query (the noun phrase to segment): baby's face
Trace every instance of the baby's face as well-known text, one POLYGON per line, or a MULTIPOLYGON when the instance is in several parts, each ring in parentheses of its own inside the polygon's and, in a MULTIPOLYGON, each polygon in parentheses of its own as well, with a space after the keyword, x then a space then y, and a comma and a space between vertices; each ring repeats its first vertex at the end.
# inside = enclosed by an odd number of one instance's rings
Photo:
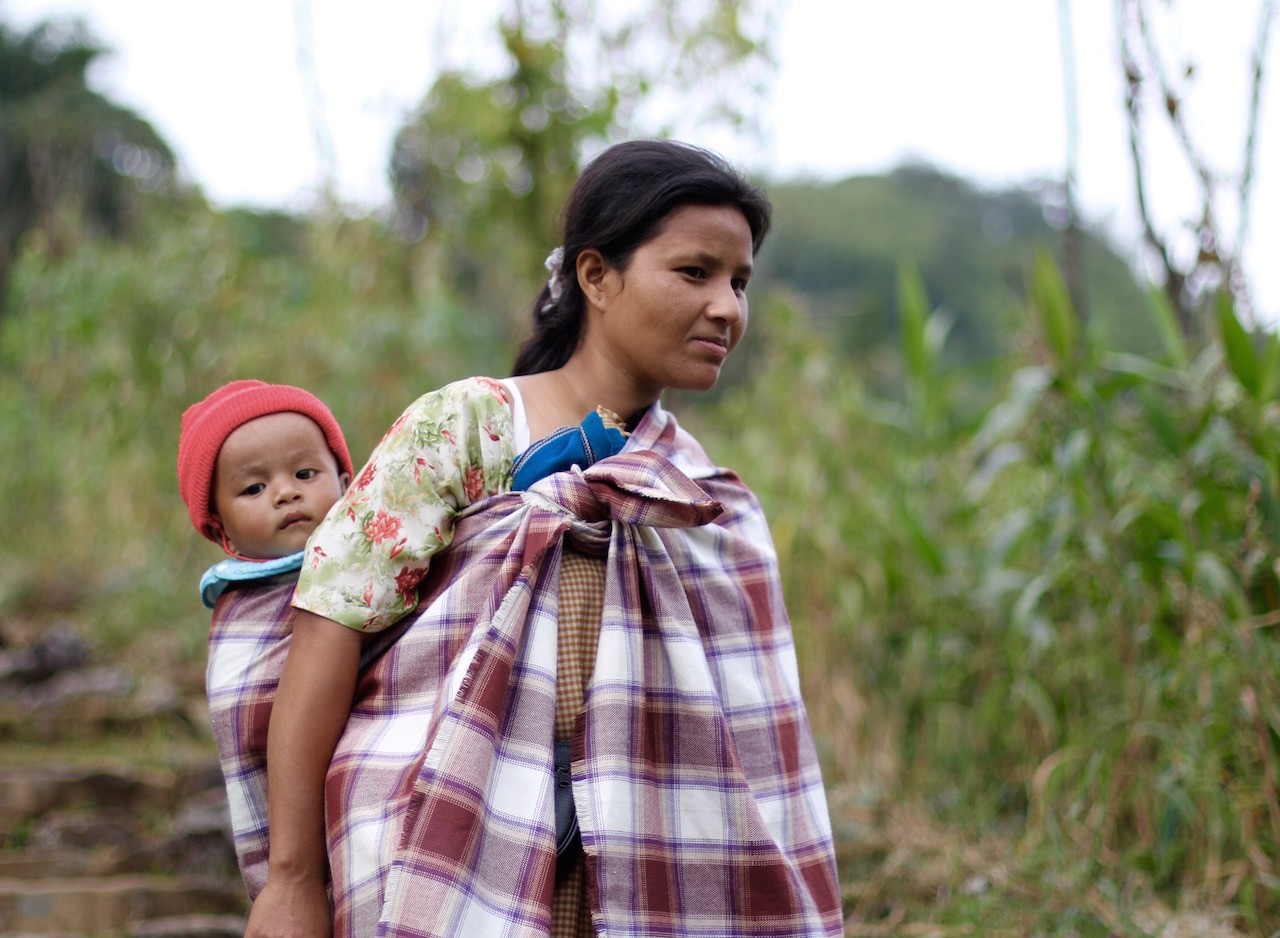
POLYGON ((224 529, 230 546, 237 554, 256 559, 273 559, 301 550, 314 529, 346 488, 350 478, 341 472, 319 426, 308 417, 291 411, 263 416, 243 424, 227 437, 217 457, 213 492, 215 512, 224 529))

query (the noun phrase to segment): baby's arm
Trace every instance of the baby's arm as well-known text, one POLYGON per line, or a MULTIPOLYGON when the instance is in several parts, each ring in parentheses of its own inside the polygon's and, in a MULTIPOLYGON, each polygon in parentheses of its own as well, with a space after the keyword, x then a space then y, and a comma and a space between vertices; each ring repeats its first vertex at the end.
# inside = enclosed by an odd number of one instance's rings
POLYGON ((345 725, 354 694, 363 634, 317 615, 299 609, 294 624, 292 642, 273 707, 268 735, 268 783, 270 846, 267 885, 253 904, 245 938, 331 935, 330 907, 326 887, 327 858, 324 819, 324 783, 334 749, 345 725))

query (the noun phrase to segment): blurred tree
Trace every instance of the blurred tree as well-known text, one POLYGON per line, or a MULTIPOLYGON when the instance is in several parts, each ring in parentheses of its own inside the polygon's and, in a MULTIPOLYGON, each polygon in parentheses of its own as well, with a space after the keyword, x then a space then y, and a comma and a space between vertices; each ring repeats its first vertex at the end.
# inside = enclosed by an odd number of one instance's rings
POLYGON ((1161 42, 1162 28, 1177 29, 1176 3, 1166 2, 1156 11, 1147 0, 1117 0, 1117 25, 1121 59, 1125 74, 1130 152, 1138 209, 1146 242, 1164 275, 1164 288, 1185 335, 1205 331, 1215 291, 1226 288, 1247 318, 1251 313, 1248 284, 1239 258, 1246 245, 1257 154, 1259 113, 1267 48, 1275 10, 1275 0, 1260 0, 1249 73, 1247 116, 1240 163, 1234 172, 1215 167, 1192 132, 1187 117, 1187 101, 1197 73, 1194 61, 1175 61, 1161 42), (1198 187, 1198 217, 1178 219, 1175 224, 1162 226, 1153 214, 1154 193, 1150 191, 1149 155, 1152 138, 1146 116, 1154 112, 1157 121, 1167 121, 1180 158, 1198 187), (1234 236, 1228 232, 1228 218, 1237 220, 1234 236))
MULTIPOLYGON (((830 184, 793 183, 770 186, 776 221, 759 259, 752 289, 766 293, 781 286, 794 295, 824 331, 838 336, 845 350, 876 375, 883 367, 896 381, 900 266, 906 262, 919 270, 929 297, 942 301, 951 324, 946 353, 947 365, 988 361, 1007 354, 1024 333, 1025 309, 1037 248, 1061 250, 1062 207, 1060 186, 1046 183, 1041 189, 979 190, 963 180, 922 165, 908 165, 886 175, 857 177, 830 184)), ((1081 287, 1090 302, 1092 327, 1129 352, 1150 350, 1156 343, 1147 324, 1144 297, 1130 269, 1101 236, 1083 227, 1077 235, 1077 249, 1090 274, 1081 287)))
POLYGON ((171 183, 175 159, 170 149, 148 122, 88 88, 87 68, 104 50, 97 46, 79 24, 59 25, 44 23, 21 35, 0 25, 0 310, 3 306, 5 284, 20 241, 27 232, 39 226, 57 244, 57 220, 64 211, 95 232, 115 237, 127 227, 133 196, 141 189, 158 189, 171 183))
POLYGON ((565 0, 534 6, 513 0, 498 26, 509 70, 491 79, 452 69, 440 75, 417 112, 395 136, 390 172, 400 226, 409 237, 423 239, 419 273, 477 308, 514 312, 531 299, 555 230, 555 214, 585 155, 609 139, 644 131, 661 134, 714 126, 751 130, 752 104, 765 87, 773 65, 765 25, 774 0, 703 0, 694 3, 657 0, 636 4, 627 16, 606 19, 593 2, 565 0), (683 113, 664 120, 662 108, 674 101, 683 113), (687 89, 695 83, 699 91, 694 105, 687 89))

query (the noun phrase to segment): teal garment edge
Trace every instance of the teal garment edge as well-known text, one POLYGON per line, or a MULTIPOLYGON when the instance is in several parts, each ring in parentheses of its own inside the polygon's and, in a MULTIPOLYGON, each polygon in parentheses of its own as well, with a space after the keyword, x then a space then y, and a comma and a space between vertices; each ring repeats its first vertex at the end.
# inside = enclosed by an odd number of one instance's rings
POLYGON ((212 609, 220 595, 232 584, 267 579, 300 570, 305 552, 299 551, 283 557, 260 561, 234 558, 227 558, 215 564, 204 573, 199 583, 202 601, 206 608, 212 609))

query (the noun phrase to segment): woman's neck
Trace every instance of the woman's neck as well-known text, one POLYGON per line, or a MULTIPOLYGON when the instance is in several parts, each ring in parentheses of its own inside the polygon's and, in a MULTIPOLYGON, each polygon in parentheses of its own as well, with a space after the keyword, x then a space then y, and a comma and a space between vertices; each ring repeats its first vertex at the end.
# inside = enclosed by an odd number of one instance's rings
POLYGON ((576 354, 566 365, 556 370, 533 375, 522 376, 516 379, 524 400, 532 439, 538 439, 563 427, 576 425, 599 405, 615 412, 625 421, 657 400, 658 394, 631 388, 614 370, 606 377, 603 368, 594 365, 576 354))

